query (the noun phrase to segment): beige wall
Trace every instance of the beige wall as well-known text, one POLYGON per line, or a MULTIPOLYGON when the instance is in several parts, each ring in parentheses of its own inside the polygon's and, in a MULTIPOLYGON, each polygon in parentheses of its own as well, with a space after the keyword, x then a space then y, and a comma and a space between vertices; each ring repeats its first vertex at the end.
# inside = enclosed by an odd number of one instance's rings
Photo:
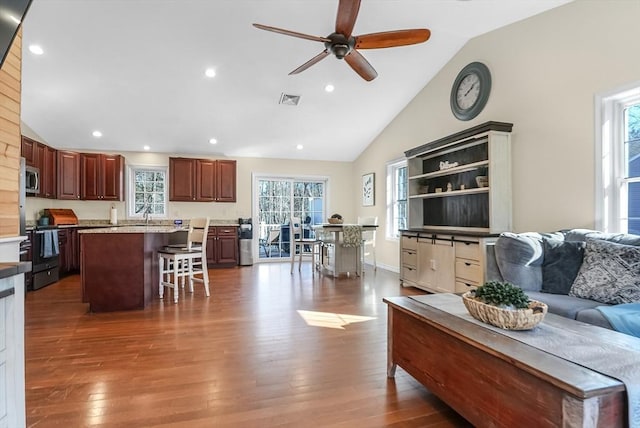
POLYGON ((20 29, 0 71, 0 237, 13 237, 19 235, 19 204, 18 200, 19 192, 20 125, 21 90, 21 58, 22 32, 20 29))
MULTIPOLYGON (((331 186, 327 203, 329 212, 338 211, 348 218, 355 218, 352 198, 349 194, 350 185, 340 185, 351 181, 351 163, 247 158, 238 158, 237 163, 237 203, 169 202, 168 217, 185 219, 198 216, 208 216, 213 219, 226 220, 252 216, 252 174, 262 174, 275 176, 294 175, 298 177, 327 177, 331 186)), ((26 215, 27 221, 35 221, 43 208, 72 208, 79 218, 84 220, 109 219, 111 202, 99 201, 70 201, 39 198, 27 198, 26 215)), ((124 152, 126 165, 136 165, 169 166, 169 154, 162 154, 124 152)), ((118 219, 125 219, 126 207, 124 202, 114 203, 118 210, 118 219)), ((30 136, 42 142, 47 143, 32 132, 30 136)))
MULTIPOLYGON (((359 189, 361 175, 374 170, 377 178, 385 177, 385 162, 402 156, 403 151, 472 126, 488 121, 512 122, 514 126, 512 145, 513 186, 513 223, 515 231, 539 230, 546 231, 569 227, 595 227, 594 125, 594 95, 640 79, 640 57, 637 52, 640 29, 636 22, 640 16, 640 1, 614 0, 578 0, 569 4, 471 40, 413 100, 356 161, 353 176, 354 189, 359 189), (471 122, 461 122, 454 118, 448 105, 451 84, 462 67, 473 61, 482 61, 491 69, 493 86, 489 101, 483 112, 471 122)), ((377 250, 381 264, 394 268, 398 267, 398 245, 379 236, 377 250)), ((381 220, 385 218, 386 187, 383 179, 377 179, 376 206, 372 208, 357 207, 358 215, 377 215, 381 220)), ((378 235, 385 235, 383 225, 378 235)))

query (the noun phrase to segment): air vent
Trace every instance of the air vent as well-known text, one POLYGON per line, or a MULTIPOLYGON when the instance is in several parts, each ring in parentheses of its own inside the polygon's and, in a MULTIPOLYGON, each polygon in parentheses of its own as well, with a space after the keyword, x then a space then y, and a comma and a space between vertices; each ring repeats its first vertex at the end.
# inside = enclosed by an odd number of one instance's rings
POLYGON ((282 93, 280 99, 279 104, 294 106, 297 106, 300 100, 301 96, 299 95, 294 95, 282 93))

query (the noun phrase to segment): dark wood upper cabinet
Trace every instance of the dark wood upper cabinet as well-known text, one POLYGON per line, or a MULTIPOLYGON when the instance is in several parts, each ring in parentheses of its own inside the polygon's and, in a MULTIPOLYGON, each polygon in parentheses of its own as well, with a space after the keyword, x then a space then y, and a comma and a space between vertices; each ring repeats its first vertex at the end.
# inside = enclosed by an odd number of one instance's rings
POLYGON ((81 173, 81 199, 88 200, 98 200, 121 201, 123 194, 123 172, 124 162, 121 155, 112 155, 93 153, 83 153, 80 155, 81 173))
POLYGON ((40 191, 38 196, 46 198, 51 198, 55 199, 57 190, 56 188, 57 162, 57 150, 40 143, 37 144, 37 158, 39 159, 40 179, 40 191))
POLYGON ((196 192, 195 196, 197 201, 216 201, 215 173, 216 169, 216 160, 195 159, 196 166, 195 185, 196 192))
POLYGON ((169 165, 170 201, 227 202, 236 202, 236 161, 230 160, 218 160, 183 158, 170 158, 169 165))
POLYGON ((37 161, 35 157, 36 155, 36 147, 38 143, 36 141, 32 140, 28 137, 22 136, 21 143, 21 156, 25 158, 26 165, 34 167, 37 167, 37 161))
POLYGON ((236 160, 216 160, 216 190, 217 196, 216 200, 219 202, 236 202, 236 160))
POLYGON ((194 178, 196 174, 195 163, 195 159, 183 158, 170 158, 169 163, 170 186, 169 187, 170 192, 169 201, 195 201, 195 185, 194 178))
POLYGON ((58 187, 57 195, 58 199, 73 200, 80 199, 80 154, 75 152, 63 151, 59 150, 57 155, 58 159, 57 161, 58 171, 57 183, 58 187))
POLYGON ((25 164, 37 168, 40 173, 39 177, 40 181, 39 192, 33 196, 48 198, 56 198, 57 192, 57 150, 53 148, 24 136, 22 136, 21 143, 21 156, 25 158, 25 164))

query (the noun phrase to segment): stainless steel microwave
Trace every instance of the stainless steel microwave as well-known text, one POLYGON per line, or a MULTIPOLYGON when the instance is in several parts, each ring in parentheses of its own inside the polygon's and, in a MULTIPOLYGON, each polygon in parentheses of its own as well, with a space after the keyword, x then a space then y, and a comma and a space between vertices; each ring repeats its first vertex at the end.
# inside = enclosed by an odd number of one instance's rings
POLYGON ((25 192, 28 194, 35 194, 39 193, 40 179, 40 173, 39 169, 31 166, 26 166, 25 171, 25 192))

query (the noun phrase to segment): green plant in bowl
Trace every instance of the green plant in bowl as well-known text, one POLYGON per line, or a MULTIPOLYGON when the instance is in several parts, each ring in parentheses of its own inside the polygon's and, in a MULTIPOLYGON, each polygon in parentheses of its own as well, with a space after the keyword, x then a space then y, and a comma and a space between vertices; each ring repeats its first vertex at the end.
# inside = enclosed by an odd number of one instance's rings
POLYGON ((504 308, 523 309, 529 307, 529 299, 522 289, 508 282, 489 281, 476 289, 472 294, 476 299, 488 304, 504 308))

